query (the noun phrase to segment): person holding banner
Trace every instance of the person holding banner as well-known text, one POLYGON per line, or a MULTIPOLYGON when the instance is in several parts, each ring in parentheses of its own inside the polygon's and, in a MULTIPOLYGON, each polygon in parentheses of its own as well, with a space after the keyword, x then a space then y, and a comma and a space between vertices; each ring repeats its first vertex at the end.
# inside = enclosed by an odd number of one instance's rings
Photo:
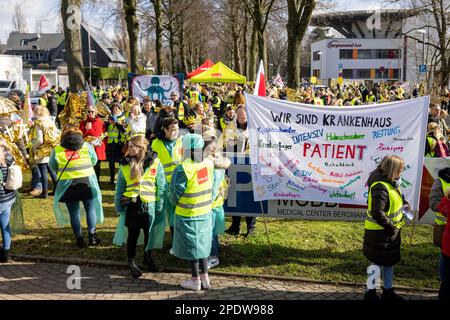
POLYGON ((435 217, 433 229, 433 242, 437 247, 441 247, 442 243, 442 237, 446 223, 447 223, 447 217, 442 214, 439 210, 439 205, 447 189, 450 188, 450 167, 441 169, 438 173, 438 178, 434 182, 431 189, 430 194, 429 204, 431 209, 435 212, 435 217))
MULTIPOLYGON (((368 198, 368 207, 367 216, 365 222, 365 229, 363 245, 363 252, 367 259, 380 268, 384 284, 381 299, 386 300, 403 300, 403 298, 395 293, 393 289, 393 285, 394 265, 400 261, 401 257, 400 247, 401 245, 401 229, 405 224, 404 210, 409 210, 409 205, 405 200, 399 187, 400 183, 400 177, 404 167, 404 160, 398 156, 392 155, 384 157, 377 167, 370 175, 367 182, 369 187, 368 198)), ((364 299, 369 300, 380 300, 375 289, 370 289, 364 294, 364 299)))
MULTIPOLYGON (((446 301, 450 301, 450 225, 447 223, 445 226, 441 240, 442 246, 441 253, 439 270, 441 281, 439 292, 439 300, 446 301)), ((450 212, 450 188, 445 188, 445 195, 442 199, 438 206, 439 213, 441 211, 443 217, 447 218, 450 212)))
POLYGON ((208 275, 207 259, 211 252, 212 234, 212 191, 214 179, 213 171, 215 167, 210 159, 203 159, 204 140, 200 134, 187 134, 183 139, 183 162, 174 169, 169 189, 169 201, 175 206, 174 235, 172 249, 175 256, 181 259, 190 261, 192 274, 192 278, 180 283, 183 288, 196 291, 210 288, 210 283, 208 275))

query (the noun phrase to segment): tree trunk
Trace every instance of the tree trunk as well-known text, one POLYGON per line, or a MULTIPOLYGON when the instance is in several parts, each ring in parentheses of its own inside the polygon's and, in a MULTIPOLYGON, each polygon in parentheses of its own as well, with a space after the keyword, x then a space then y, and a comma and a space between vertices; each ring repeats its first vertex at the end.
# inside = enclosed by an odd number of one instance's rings
POLYGON ((287 66, 288 64, 287 83, 288 87, 295 89, 300 87, 301 80, 300 75, 300 63, 301 43, 306 32, 317 0, 287 0, 288 8, 288 22, 287 26, 288 40, 288 57, 287 66))
POLYGON ((179 34, 179 45, 181 64, 181 71, 185 74, 187 75, 186 59, 185 54, 184 32, 184 26, 183 22, 181 22, 179 34))
POLYGON ((130 65, 132 73, 138 73, 138 61, 137 63, 138 55, 138 42, 139 26, 136 15, 136 0, 123 0, 123 4, 125 13, 125 19, 126 21, 129 40, 130 56, 130 65))
POLYGON ((255 23, 254 21, 253 26, 251 41, 249 56, 248 75, 248 80, 251 81, 255 81, 256 69, 257 49, 257 39, 258 37, 255 23))
POLYGON ((173 23, 174 22, 170 21, 168 26, 169 36, 169 44, 171 60, 171 68, 172 74, 175 74, 176 73, 175 54, 175 41, 174 37, 175 37, 173 29, 173 23))
POLYGON ((84 90, 85 82, 84 69, 82 55, 82 51, 80 31, 81 16, 80 5, 81 0, 62 0, 61 7, 61 13, 64 31, 66 55, 68 67, 69 80, 70 92, 75 93, 84 90), (74 6, 72 10, 67 11, 70 6, 74 6))
POLYGON ((155 16, 156 26, 155 30, 156 36, 156 45, 155 43, 156 56, 157 74, 162 74, 163 69, 162 56, 162 37, 163 33, 162 24, 162 19, 161 0, 151 0, 153 4, 155 16))
POLYGON ((248 29, 248 14, 249 13, 245 12, 244 19, 243 39, 243 52, 244 60, 243 58, 244 63, 243 68, 245 75, 248 79, 249 76, 248 71, 248 41, 247 37, 248 29))

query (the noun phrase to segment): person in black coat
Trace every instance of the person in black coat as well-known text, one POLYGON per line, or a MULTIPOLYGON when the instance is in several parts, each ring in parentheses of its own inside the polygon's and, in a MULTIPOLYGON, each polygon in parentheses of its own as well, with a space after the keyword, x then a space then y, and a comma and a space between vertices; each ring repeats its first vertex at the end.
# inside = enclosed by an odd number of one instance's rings
POLYGON ((52 91, 49 90, 45 93, 47 93, 47 100, 48 98, 47 108, 49 111, 51 118, 52 116, 53 121, 56 121, 56 119, 58 111, 57 100, 55 96, 52 91))
MULTIPOLYGON (((382 299, 391 300, 399 300, 403 298, 394 293, 392 286, 393 278, 393 266, 399 262, 401 258, 400 245, 401 247, 401 236, 400 232, 404 220, 397 221, 393 221, 392 215, 388 216, 390 211, 391 205, 396 206, 396 202, 390 203, 396 199, 390 195, 386 185, 381 183, 375 184, 375 182, 383 182, 391 186, 400 195, 401 209, 409 210, 409 205, 405 200, 399 189, 400 181, 400 176, 404 167, 404 160, 396 156, 386 156, 369 176, 367 183, 369 187, 369 206, 368 211, 372 219, 366 218, 363 246, 363 252, 365 257, 380 268, 384 283, 382 299), (372 227, 374 222, 380 229, 376 230, 372 227)), ((378 300, 379 298, 376 293, 376 289, 369 289, 365 295, 365 299, 370 300, 378 300)))

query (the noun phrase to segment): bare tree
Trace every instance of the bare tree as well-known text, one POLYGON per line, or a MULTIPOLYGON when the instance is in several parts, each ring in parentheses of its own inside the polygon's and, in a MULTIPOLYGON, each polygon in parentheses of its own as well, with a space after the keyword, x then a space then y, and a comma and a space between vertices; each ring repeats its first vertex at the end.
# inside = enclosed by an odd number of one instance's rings
POLYGON ((23 7, 24 3, 22 2, 17 2, 14 8, 14 15, 12 19, 12 24, 13 30, 17 31, 21 33, 26 33, 27 31, 27 27, 26 18, 23 12, 23 7))
POLYGON ((300 85, 300 59, 301 43, 306 32, 314 9, 316 5, 316 0, 287 0, 288 8, 288 21, 287 25, 288 41, 288 51, 287 58, 288 62, 287 85, 291 88, 298 88, 300 85))
POLYGON ((35 19, 35 32, 38 33, 42 33, 43 22, 41 17, 35 19))
POLYGON ((85 82, 84 70, 82 56, 82 50, 80 32, 81 15, 80 0, 62 0, 61 5, 61 13, 64 29, 65 44, 67 59, 69 77, 70 91, 74 93, 83 90, 85 82))
POLYGON ((138 63, 137 59, 138 53, 138 42, 139 26, 136 14, 137 0, 123 0, 123 4, 125 15, 125 19, 127 27, 129 40, 130 60, 130 68, 132 73, 138 73, 138 63))

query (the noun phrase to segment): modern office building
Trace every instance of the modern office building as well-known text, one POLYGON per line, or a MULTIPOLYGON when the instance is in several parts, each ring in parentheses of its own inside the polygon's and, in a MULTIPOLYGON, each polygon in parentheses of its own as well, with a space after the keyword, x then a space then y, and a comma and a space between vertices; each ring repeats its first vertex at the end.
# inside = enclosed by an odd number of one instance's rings
POLYGON ((330 27, 343 36, 330 39, 326 39, 313 43, 311 47, 311 75, 326 83, 333 79, 341 77, 344 82, 359 81, 366 80, 375 82, 388 81, 397 81, 414 83, 420 81, 425 74, 422 64, 427 65, 423 41, 429 30, 417 29, 418 10, 385 10, 383 11, 356 11, 314 15, 311 22, 311 26, 330 27))

